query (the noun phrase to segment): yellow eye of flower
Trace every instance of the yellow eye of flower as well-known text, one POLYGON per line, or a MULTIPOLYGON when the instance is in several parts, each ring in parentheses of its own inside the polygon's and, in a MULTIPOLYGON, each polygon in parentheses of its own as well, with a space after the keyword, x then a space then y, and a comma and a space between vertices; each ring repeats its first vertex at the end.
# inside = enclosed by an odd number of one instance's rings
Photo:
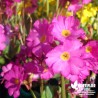
POLYGON ((92 51, 92 47, 91 46, 87 46, 86 48, 86 52, 89 53, 92 51))
POLYGON ((61 35, 62 33, 62 36, 66 37, 70 36, 71 32, 68 30, 62 30, 61 35))
POLYGON ((19 84, 19 79, 15 79, 14 82, 15 84, 19 84))
POLYGON ((46 36, 44 35, 40 38, 40 42, 44 43, 46 40, 46 36))
POLYGON ((43 72, 47 72, 48 70, 46 67, 43 72))
POLYGON ((70 55, 69 52, 63 52, 60 56, 60 58, 64 61, 66 61, 70 59, 70 55))

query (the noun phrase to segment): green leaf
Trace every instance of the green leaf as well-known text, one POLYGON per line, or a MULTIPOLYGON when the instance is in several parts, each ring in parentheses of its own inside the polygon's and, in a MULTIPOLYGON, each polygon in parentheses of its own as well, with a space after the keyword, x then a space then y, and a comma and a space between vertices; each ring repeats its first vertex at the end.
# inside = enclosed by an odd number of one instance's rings
POLYGON ((53 91, 51 87, 52 86, 46 86, 41 96, 41 98, 53 98, 53 91))
POLYGON ((41 98, 46 98, 46 94, 45 90, 44 90, 41 96, 41 98))
POLYGON ((69 94, 67 91, 67 98, 71 98, 70 92, 69 94))
POLYGON ((51 90, 50 86, 46 86, 45 91, 46 89, 46 98, 53 98, 52 88, 51 90))
POLYGON ((0 56, 0 65, 4 65, 5 64, 5 60, 4 57, 0 56))
POLYGON ((9 46, 7 46, 5 50, 4 49, 3 54, 8 54, 9 50, 9 46))

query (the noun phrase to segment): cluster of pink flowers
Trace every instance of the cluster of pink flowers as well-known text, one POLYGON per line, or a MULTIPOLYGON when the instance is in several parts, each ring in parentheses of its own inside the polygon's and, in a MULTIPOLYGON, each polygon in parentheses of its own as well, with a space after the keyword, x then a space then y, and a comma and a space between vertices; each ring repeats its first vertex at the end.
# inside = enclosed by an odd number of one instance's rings
POLYGON ((24 9, 26 13, 33 13, 34 11, 37 7, 37 0, 28 0, 30 1, 26 0, 25 1, 19 0, 1 0, 1 4, 0 2, 2 10, 5 12, 8 18, 11 18, 12 15, 16 15, 17 9, 17 5, 20 3, 24 3, 21 5, 23 9, 20 10, 23 10, 24 9), (29 3, 28 4, 28 2, 29 2, 29 3), (26 4, 27 4, 27 5, 26 6, 26 4))
POLYGON ((89 71, 92 70, 92 71, 97 73, 97 67, 98 69, 97 60, 97 46, 98 42, 96 41, 90 41, 85 44, 83 41, 83 39, 81 40, 82 37, 85 36, 83 29, 79 28, 79 21, 72 16, 67 18, 65 17, 59 16, 56 18, 54 18, 51 24, 52 26, 51 34, 53 35, 54 39, 59 41, 59 45, 58 45, 46 54, 46 60, 45 60, 47 65, 51 68, 52 68, 54 73, 60 73, 68 79, 72 81, 73 82, 77 80, 77 81, 81 82, 89 75, 89 71), (96 69, 93 69, 94 68, 96 69))
MULTIPOLYGON (((14 95, 14 98, 18 98, 20 94, 20 91, 21 85, 25 85, 28 89, 30 89, 33 81, 38 81, 36 80, 40 78, 43 79, 48 80, 54 76, 56 74, 60 74, 72 82, 76 81, 76 80, 81 83, 85 80, 87 76, 89 76, 90 71, 95 72, 93 73, 98 73, 98 41, 92 40, 89 41, 85 40, 86 35, 85 31, 81 28, 80 27, 80 23, 78 19, 73 16, 68 17, 62 16, 58 16, 53 18, 51 22, 47 22, 49 21, 45 19, 36 20, 34 23, 32 28, 30 28, 30 31, 27 37, 25 43, 26 41, 25 45, 21 45, 21 47, 20 51, 16 56, 14 60, 9 63, 5 66, 2 67, 2 71, 1 75, 3 78, 3 80, 10 96, 14 95)), ((6 31, 4 26, 0 24, 0 52, 2 52, 6 47, 9 44, 10 40, 8 34, 7 35, 5 31, 6 31)), ((13 3, 17 2, 21 2, 21 0, 14 0, 16 1, 10 0, 3 0, 6 4, 6 13, 8 14, 10 9, 11 12, 13 10, 8 6, 13 6, 13 3)), ((79 4, 80 0, 72 0, 72 5, 69 6, 69 10, 75 8, 74 12, 75 11, 82 6, 80 5, 79 4)), ((82 4, 86 4, 92 1, 90 0, 82 0, 82 4)), ((37 0, 31 0, 32 4, 36 4, 37 0)), ((29 7, 31 8, 26 8, 26 11, 30 11, 32 6, 29 7)), ((13 15, 10 12, 9 16, 13 15)), ((35 8, 31 11, 34 11, 36 7, 33 7, 35 8)))
MULTIPOLYGON (((72 16, 68 17, 58 16, 59 17, 55 17, 50 24, 49 24, 47 20, 43 19, 44 20, 39 20, 35 21, 34 26, 30 31, 29 35, 27 37, 26 42, 26 46, 22 46, 21 49, 20 53, 17 56, 17 58, 15 62, 7 65, 2 68, 3 72, 1 74, 3 77, 5 81, 5 87, 8 88, 9 94, 14 96, 14 98, 17 98, 19 95, 19 90, 21 85, 26 85, 28 88, 29 90, 30 86, 28 83, 32 84, 31 83, 39 78, 47 80, 51 78, 56 74, 60 74, 64 76, 64 77, 72 82, 76 81, 81 82, 89 75, 89 71, 94 71, 92 72, 98 73, 98 53, 98 42, 93 40, 85 43, 85 40, 83 40, 83 37, 86 36, 84 31, 80 27, 79 21, 74 17, 72 16), (28 78, 30 78, 30 81, 28 81, 28 78), (23 64, 19 63, 22 62, 23 62, 23 64), (31 59, 31 61, 28 60, 31 59), (13 92, 11 91, 12 89, 13 91, 13 92)), ((2 33, 4 33, 3 30, 2 33)))

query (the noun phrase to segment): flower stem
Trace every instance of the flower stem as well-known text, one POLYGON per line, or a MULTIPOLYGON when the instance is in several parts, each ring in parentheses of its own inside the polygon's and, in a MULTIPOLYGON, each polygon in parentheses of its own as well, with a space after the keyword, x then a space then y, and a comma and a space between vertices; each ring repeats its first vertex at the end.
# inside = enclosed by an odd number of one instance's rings
POLYGON ((98 34, 98 12, 97 14, 97 36, 98 34))
POLYGON ((65 85, 65 80, 63 76, 61 76, 61 98, 66 98, 65 85))
POLYGON ((25 44, 26 31, 25 24, 25 0, 23 0, 23 4, 22 17, 22 27, 23 33, 22 31, 23 35, 23 40, 25 44))
POLYGON ((41 96, 42 96, 44 89, 44 82, 41 78, 40 83, 40 92, 41 96))
POLYGON ((47 8, 47 18, 49 14, 49 2, 50 1, 46 0, 47 8))
POLYGON ((56 5, 56 11, 58 11, 59 4, 59 0, 57 0, 56 5))
POLYGON ((37 98, 32 89, 30 89, 30 90, 32 97, 33 98, 37 98))

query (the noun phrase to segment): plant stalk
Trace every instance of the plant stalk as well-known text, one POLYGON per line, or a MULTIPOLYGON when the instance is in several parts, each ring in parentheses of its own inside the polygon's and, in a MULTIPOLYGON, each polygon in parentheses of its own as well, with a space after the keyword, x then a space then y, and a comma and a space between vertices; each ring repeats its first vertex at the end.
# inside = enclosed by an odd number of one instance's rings
POLYGON ((66 94, 65 87, 65 80, 63 76, 61 76, 61 98, 66 98, 66 94))
POLYGON ((37 98, 32 89, 30 89, 30 90, 32 97, 33 98, 37 98))
POLYGON ((23 32, 22 31, 23 35, 23 40, 25 44, 26 31, 25 24, 25 0, 23 0, 23 4, 22 17, 22 26, 23 24, 22 28, 23 32))
POLYGON ((41 96, 42 96, 44 89, 44 80, 41 79, 40 82, 40 92, 41 96))
POLYGON ((57 0, 56 5, 56 11, 58 11, 59 5, 59 0, 57 0))
POLYGON ((97 36, 98 34, 98 12, 97 14, 97 36))
POLYGON ((49 2, 50 1, 46 0, 47 10, 47 18, 49 14, 49 2))

